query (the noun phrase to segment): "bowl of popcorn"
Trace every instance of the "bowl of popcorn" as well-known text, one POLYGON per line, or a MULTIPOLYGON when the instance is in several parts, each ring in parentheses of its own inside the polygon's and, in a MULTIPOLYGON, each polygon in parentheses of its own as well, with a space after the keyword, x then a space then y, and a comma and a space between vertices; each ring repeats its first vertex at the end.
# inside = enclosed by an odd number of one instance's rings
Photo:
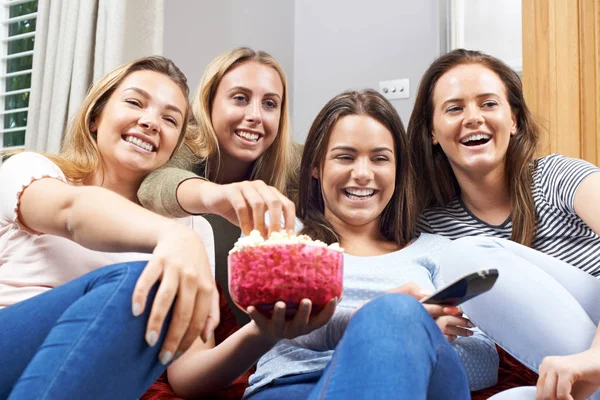
POLYGON ((283 301, 286 305, 286 319, 293 318, 302 299, 309 299, 312 303, 311 314, 315 314, 322 310, 332 298, 341 299, 343 286, 343 249, 336 243, 329 245, 304 235, 298 236, 284 232, 273 232, 266 241, 257 230, 238 240, 228 255, 228 281, 231 298, 238 307, 245 311, 249 306, 253 306, 263 314, 270 317, 276 302, 283 301))

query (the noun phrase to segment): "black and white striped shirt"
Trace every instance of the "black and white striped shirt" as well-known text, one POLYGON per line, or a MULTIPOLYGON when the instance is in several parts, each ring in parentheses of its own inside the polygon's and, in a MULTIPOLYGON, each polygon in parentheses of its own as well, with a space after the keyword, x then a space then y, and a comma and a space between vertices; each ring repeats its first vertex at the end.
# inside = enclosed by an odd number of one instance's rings
MULTIPOLYGON (((564 261, 585 271, 596 277, 600 277, 600 237, 577 216, 574 209, 574 200, 576 191, 581 182, 592 173, 600 172, 599 168, 585 161, 554 154, 535 160, 533 174, 533 197, 538 218, 536 232, 532 245, 533 248, 564 261)), ((439 234, 454 240, 466 236, 489 236, 510 239, 512 228, 510 218, 498 226, 488 224, 474 216, 460 199, 455 199, 446 207, 430 208, 423 213, 418 225, 418 231, 439 234)))

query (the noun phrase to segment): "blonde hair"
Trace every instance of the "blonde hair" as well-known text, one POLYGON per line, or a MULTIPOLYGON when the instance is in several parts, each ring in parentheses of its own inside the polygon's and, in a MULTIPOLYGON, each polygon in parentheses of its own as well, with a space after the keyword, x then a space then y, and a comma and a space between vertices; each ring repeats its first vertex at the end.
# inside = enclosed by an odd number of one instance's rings
POLYGON ((192 116, 185 143, 194 154, 206 163, 204 178, 214 181, 219 169, 220 157, 220 151, 217 136, 212 123, 211 114, 214 98, 218 87, 225 74, 242 63, 252 61, 271 67, 279 74, 283 88, 283 92, 278 133, 273 143, 255 162, 250 176, 250 180, 262 180, 285 194, 287 178, 291 173, 292 154, 291 144, 287 81, 282 67, 276 59, 264 51, 256 51, 247 47, 240 47, 220 55, 211 62, 203 73, 198 89, 192 100, 192 116))
MULTIPOLYGON (((137 71, 154 71, 168 76, 181 90, 187 102, 189 97, 189 90, 186 77, 176 65, 169 59, 159 56, 151 56, 138 59, 134 61, 120 66, 107 74, 98 82, 91 87, 72 121, 64 138, 59 155, 45 155, 57 164, 69 180, 79 182, 85 179, 101 165, 101 157, 96 140, 96 134, 91 132, 91 126, 100 116, 111 95, 127 76, 137 71)), ((185 111, 184 120, 177 146, 178 149, 184 138, 184 134, 187 130, 190 108, 188 104, 185 111)))

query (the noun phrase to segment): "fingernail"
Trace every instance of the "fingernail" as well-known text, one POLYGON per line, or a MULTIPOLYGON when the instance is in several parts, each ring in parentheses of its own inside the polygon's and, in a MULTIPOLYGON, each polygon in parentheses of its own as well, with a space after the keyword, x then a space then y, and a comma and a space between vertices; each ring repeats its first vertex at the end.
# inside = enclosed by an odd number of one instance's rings
POLYGON ((180 358, 183 354, 183 352, 182 351, 178 351, 175 353, 174 360, 175 361, 180 358))
POLYGON ((421 296, 425 297, 430 295, 433 293, 430 291, 424 290, 420 292, 421 294, 421 296))
POLYGON ((158 338, 158 334, 155 330, 151 331, 146 335, 146 340, 149 346, 152 347, 157 344, 158 338))
POLYGON ((138 317, 142 312, 142 307, 140 303, 137 302, 133 304, 132 312, 133 312, 134 317, 138 317))
POLYGON ((474 325, 470 320, 468 323, 468 327, 473 328, 475 327, 475 323, 474 325))
POLYGON ((168 351, 167 351, 163 353, 160 358, 160 362, 164 365, 167 365, 171 360, 173 355, 172 352, 168 351))
POLYGON ((471 331, 467 331, 467 335, 470 336, 472 336, 474 333, 471 331))

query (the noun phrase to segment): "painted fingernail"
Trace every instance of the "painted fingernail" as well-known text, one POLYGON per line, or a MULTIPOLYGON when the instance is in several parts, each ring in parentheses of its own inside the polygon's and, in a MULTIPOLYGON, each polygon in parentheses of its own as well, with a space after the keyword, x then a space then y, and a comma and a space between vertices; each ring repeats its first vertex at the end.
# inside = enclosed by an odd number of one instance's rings
POLYGON ((163 353, 160 358, 160 362, 164 365, 166 365, 172 360, 173 356, 172 352, 168 351, 167 351, 163 353))
POLYGON ((146 335, 146 340, 149 346, 152 347, 157 344, 158 338, 158 334, 155 330, 151 331, 146 335))
POLYGON ((137 302, 133 304, 132 310, 134 317, 138 317, 142 312, 142 307, 140 303, 137 302))

